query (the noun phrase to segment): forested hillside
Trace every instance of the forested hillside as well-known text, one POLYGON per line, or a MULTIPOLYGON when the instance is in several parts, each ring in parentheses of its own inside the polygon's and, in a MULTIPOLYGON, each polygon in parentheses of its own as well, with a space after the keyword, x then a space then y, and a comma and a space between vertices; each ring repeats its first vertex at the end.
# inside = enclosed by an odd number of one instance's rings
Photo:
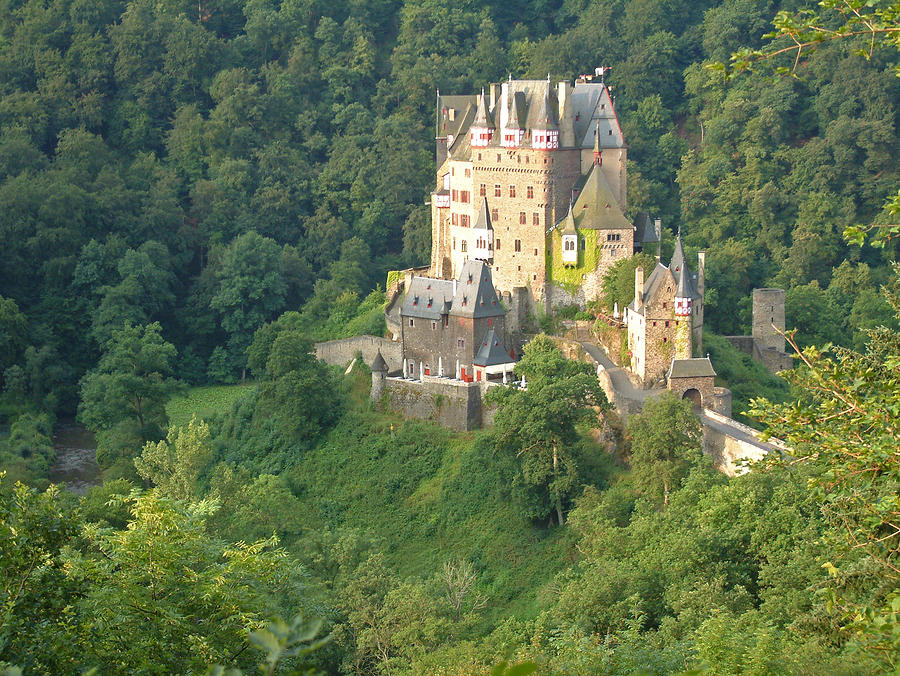
POLYGON ((884 205, 900 186, 897 49, 881 46, 862 59, 857 39, 826 41, 798 63, 795 76, 774 76, 779 58, 729 78, 708 64, 761 45, 776 13, 802 4, 767 0, 576 0, 453 2, 434 0, 8 0, 0 7, 0 473, 0 673, 8 661, 32 673, 150 673, 201 672, 214 663, 251 669, 268 658, 299 670, 304 659, 328 673, 486 673, 501 660, 535 661, 544 674, 669 673, 702 667, 713 673, 872 673, 898 668, 898 426, 896 237, 880 247, 847 243, 847 226, 897 222, 884 205), (787 322, 801 347, 837 343, 836 351, 810 349, 784 407, 757 401, 754 414, 799 450, 797 463, 726 481, 701 456, 691 416, 669 400, 624 427, 606 412, 598 435, 579 372, 540 340, 526 364, 536 416, 500 412, 497 431, 455 436, 427 424, 409 424, 368 403, 365 367, 345 376, 310 358, 311 340, 383 332, 384 273, 428 261, 436 93, 468 94, 505 77, 569 79, 605 64, 629 149, 628 211, 661 217, 668 242, 680 227, 690 256, 707 250, 706 341, 740 402, 754 397, 750 369, 717 336, 748 333, 751 289, 773 285, 787 289, 787 322), (56 421, 75 417, 94 433, 105 484, 81 497, 47 488, 56 421), (170 427, 175 399, 197 410, 194 386, 234 385, 214 411, 170 427), (572 379, 543 392, 544 404, 566 401, 557 420, 542 419, 541 388, 549 363, 572 379), (299 614, 321 627, 272 625, 250 648, 246 632, 299 614), (508 431, 528 421, 531 445, 508 431), (328 634, 330 641, 307 654, 299 649, 328 634), (537 448, 553 445, 553 467, 537 448))

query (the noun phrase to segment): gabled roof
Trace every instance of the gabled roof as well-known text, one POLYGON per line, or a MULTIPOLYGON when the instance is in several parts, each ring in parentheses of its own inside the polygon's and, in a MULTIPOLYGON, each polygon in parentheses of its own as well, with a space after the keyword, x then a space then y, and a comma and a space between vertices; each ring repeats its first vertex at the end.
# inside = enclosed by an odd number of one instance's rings
POLYGON ((649 301, 653 299, 658 292, 664 282, 670 280, 670 273, 668 268, 657 261, 656 265, 648 278, 645 278, 643 299, 642 297, 643 306, 641 310, 637 310, 635 300, 629 305, 629 308, 643 314, 643 310, 649 301))
POLYGON ((716 373, 708 356, 704 358, 674 359, 671 363, 667 378, 685 378, 708 377, 715 377, 716 373))
POLYGON ((490 215, 488 209, 488 205, 486 197, 484 197, 474 225, 474 229, 492 229, 492 225, 490 215))
POLYGON ((507 352, 501 341, 493 328, 489 328, 486 333, 473 360, 474 365, 485 367, 509 363, 513 363, 514 361, 507 352))
POLYGON ((426 277, 414 277, 407 292, 401 307, 401 316, 435 320, 439 320, 442 313, 446 314, 445 304, 452 303, 453 295, 453 281, 426 277))
POLYGON ((576 103, 579 118, 575 126, 576 138, 581 139, 580 144, 584 149, 593 147, 596 140, 602 148, 615 148, 626 147, 623 135, 608 86, 593 84, 582 84, 576 83, 573 93, 573 99, 576 103))
POLYGON ((610 230, 632 230, 633 226, 624 215, 599 165, 593 164, 589 173, 574 204, 573 214, 575 219, 575 224, 579 229, 610 230))
POLYGON ((475 106, 476 100, 476 96, 472 95, 440 95, 439 100, 438 127, 436 135, 441 137, 450 134, 455 136, 460 130, 464 130, 464 111, 471 105, 475 106), (449 110, 454 109, 454 119, 450 120, 449 110))
POLYGON ((470 135, 468 131, 472 124, 475 114, 475 108, 471 104, 465 111, 462 117, 463 118, 459 126, 459 132, 454 137, 453 142, 448 151, 449 158, 455 160, 461 160, 465 161, 470 159, 471 148, 470 139, 470 135))
POLYGON ((478 260, 469 260, 463 266, 459 277, 456 281, 425 277, 414 277, 407 292, 401 307, 401 316, 426 319, 437 321, 444 315, 478 318, 504 316, 505 312, 493 286, 490 268, 478 260))

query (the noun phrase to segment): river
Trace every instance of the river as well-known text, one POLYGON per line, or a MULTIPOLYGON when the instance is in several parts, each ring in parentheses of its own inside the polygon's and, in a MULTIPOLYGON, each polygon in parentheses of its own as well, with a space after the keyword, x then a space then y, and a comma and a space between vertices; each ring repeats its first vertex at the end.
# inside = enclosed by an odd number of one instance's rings
POLYGON ((78 423, 67 421, 57 425, 54 431, 53 442, 57 457, 56 462, 49 472, 49 480, 54 483, 65 483, 67 489, 82 496, 90 487, 101 485, 102 481, 99 467, 96 460, 96 441, 94 435, 78 423))

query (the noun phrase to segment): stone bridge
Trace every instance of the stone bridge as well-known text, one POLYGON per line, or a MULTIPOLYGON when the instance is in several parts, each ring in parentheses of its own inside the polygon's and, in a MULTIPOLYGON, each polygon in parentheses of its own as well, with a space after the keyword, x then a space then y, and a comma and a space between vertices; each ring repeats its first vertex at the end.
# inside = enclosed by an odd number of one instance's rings
MULTIPOLYGON (((747 471, 747 463, 759 460, 771 452, 783 453, 787 450, 783 443, 776 439, 761 441, 759 432, 711 409, 705 408, 698 414, 703 428, 703 451, 712 458, 717 469, 730 477, 747 471)), ((596 365, 598 379, 609 400, 623 417, 639 412, 648 398, 657 397, 668 389, 643 390, 634 384, 625 370, 615 365, 600 347, 593 343, 581 342, 576 344, 582 348, 584 356, 596 365)))

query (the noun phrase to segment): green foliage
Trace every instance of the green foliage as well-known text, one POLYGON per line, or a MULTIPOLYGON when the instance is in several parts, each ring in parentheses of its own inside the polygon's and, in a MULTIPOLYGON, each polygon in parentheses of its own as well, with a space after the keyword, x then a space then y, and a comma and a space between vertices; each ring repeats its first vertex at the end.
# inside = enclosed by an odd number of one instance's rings
POLYGON ((0 464, 10 475, 9 481, 21 481, 32 485, 45 482, 57 455, 51 441, 52 424, 48 414, 23 413, 12 422, 8 438, 0 440, 0 464))
POLYGON ((516 365, 516 374, 527 378, 527 390, 515 386, 492 389, 486 399, 498 406, 493 433, 498 450, 514 454, 519 461, 523 483, 533 486, 544 499, 543 511, 533 515, 542 518, 554 507, 559 524, 563 524, 563 505, 580 486, 576 452, 572 449, 578 441, 578 424, 597 424, 597 411, 610 408, 589 364, 566 360, 551 339, 543 335, 535 338, 526 345, 522 360, 516 365))
POLYGON ((170 499, 193 502, 201 498, 198 483, 200 477, 212 459, 209 426, 193 417, 187 427, 170 427, 165 441, 147 442, 143 448, 141 454, 134 460, 137 471, 141 478, 155 486, 160 494, 170 499))
POLYGON ((702 427, 694 414, 690 400, 683 400, 666 391, 659 398, 648 400, 640 413, 629 417, 627 431, 631 438, 630 461, 634 474, 636 486, 640 492, 655 499, 663 498, 664 503, 668 506, 670 491, 686 477, 692 466, 700 463, 703 457, 701 450, 702 427))
MULTIPOLYGON (((818 471, 809 484, 810 493, 821 503, 823 515, 830 527, 825 540, 832 548, 837 562, 827 564, 835 580, 833 605, 850 623, 860 647, 881 662, 884 668, 895 668, 897 617, 893 599, 900 576, 897 563, 900 556, 900 500, 897 489, 900 484, 897 459, 897 423, 900 418, 898 367, 900 356, 900 333, 884 327, 869 330, 866 348, 862 353, 839 347, 805 348, 800 357, 804 366, 787 374, 798 395, 793 401, 777 405, 763 399, 755 400, 752 413, 766 425, 768 432, 785 440, 792 452, 784 462, 813 464, 818 471), (869 592, 859 599, 859 585, 869 592)), ((895 264, 893 282, 884 294, 900 317, 900 268, 895 264)))
POLYGON ((620 313, 624 313, 624 309, 633 301, 635 288, 635 268, 640 267, 644 268, 645 279, 649 277, 656 265, 656 258, 647 254, 637 254, 631 257, 616 262, 604 275, 602 282, 602 294, 601 298, 602 308, 609 313, 612 313, 617 303, 620 313))

